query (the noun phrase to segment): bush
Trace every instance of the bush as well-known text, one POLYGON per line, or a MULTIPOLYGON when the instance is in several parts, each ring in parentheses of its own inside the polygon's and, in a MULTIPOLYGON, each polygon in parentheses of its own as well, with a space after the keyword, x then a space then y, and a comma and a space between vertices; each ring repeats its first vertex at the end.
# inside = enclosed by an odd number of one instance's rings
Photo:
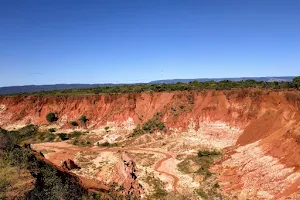
POLYGON ((21 144, 20 143, 23 141, 27 139, 35 138, 38 130, 38 126, 36 126, 31 124, 15 131, 10 131, 9 133, 9 137, 15 141, 15 143, 21 144))
POLYGON ((215 156, 220 155, 220 152, 213 150, 215 151, 211 151, 206 150, 202 151, 198 151, 198 157, 209 156, 215 156))
POLYGON ((4 177, 0 177, 0 199, 6 199, 5 197, 5 193, 10 184, 4 177))
POLYGON ((136 128, 133 129, 133 133, 128 137, 134 137, 139 135, 143 135, 145 133, 143 129, 141 127, 139 123, 136 127, 136 128))
POLYGON ((4 151, 9 151, 13 148, 14 144, 14 141, 13 143, 12 138, 10 138, 7 134, 7 132, 1 131, 0 134, 0 152, 1 150, 4 151))
POLYGON ((113 147, 118 146, 117 143, 112 143, 112 144, 108 142, 104 142, 106 143, 101 144, 101 146, 106 147, 113 147))
POLYGON ((60 139, 64 141, 64 140, 68 140, 69 138, 67 134, 65 133, 61 133, 57 135, 61 138, 60 139))
POLYGON ((50 123, 57 121, 58 119, 56 115, 57 114, 50 112, 52 113, 48 113, 46 116, 47 121, 50 123))
POLYGON ((292 80, 292 82, 296 88, 300 89, 300 76, 296 77, 292 80))
POLYGON ((75 139, 72 144, 74 145, 78 145, 79 143, 80 142, 76 139, 75 139))
POLYGON ((86 116, 84 115, 82 115, 79 120, 83 123, 85 124, 88 120, 86 116))
POLYGON ((50 128, 47 130, 51 133, 56 132, 56 129, 54 128, 50 128))
POLYGON ((46 139, 47 142, 50 142, 55 140, 56 136, 55 134, 49 134, 46 139))
POLYGON ((157 113, 152 119, 148 121, 144 124, 143 123, 142 129, 147 132, 152 133, 158 130, 166 132, 166 128, 167 129, 164 123, 162 121, 161 123, 162 113, 157 113))
POLYGON ((78 123, 76 121, 72 121, 69 123, 73 126, 78 126, 78 123))
POLYGON ((108 131, 110 127, 106 126, 104 129, 107 131, 108 131))
POLYGON ((71 138, 78 138, 83 134, 80 132, 75 132, 77 131, 70 133, 69 136, 71 138))

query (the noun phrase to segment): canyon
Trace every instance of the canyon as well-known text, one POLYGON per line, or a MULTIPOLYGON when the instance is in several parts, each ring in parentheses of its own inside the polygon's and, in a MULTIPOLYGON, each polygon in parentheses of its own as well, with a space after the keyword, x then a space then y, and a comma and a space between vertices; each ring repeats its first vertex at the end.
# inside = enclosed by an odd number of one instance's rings
POLYGON ((74 145, 74 139, 36 143, 31 144, 32 149, 42 152, 46 160, 59 168, 67 161, 80 166, 75 168, 67 167, 62 170, 68 170, 82 181, 82 185, 90 190, 102 188, 115 187, 118 193, 144 199, 300 199, 300 90, 284 90, 258 89, 245 89, 161 92, 93 95, 59 95, 40 96, 28 95, 0 96, 0 127, 7 130, 14 130, 30 124, 38 125, 40 131, 47 131, 51 128, 57 130, 54 134, 78 132, 82 133, 79 139, 91 145, 74 145), (146 132, 133 136, 132 134, 138 125, 142 126, 159 113, 160 121, 166 126, 165 130, 159 129, 151 133, 146 132), (75 127, 69 124, 73 121, 78 121, 83 114, 89 119, 84 125, 80 123, 75 127), (50 123, 46 120, 46 115, 52 112, 59 118, 56 122, 50 123), (114 146, 102 146, 106 143, 114 146))

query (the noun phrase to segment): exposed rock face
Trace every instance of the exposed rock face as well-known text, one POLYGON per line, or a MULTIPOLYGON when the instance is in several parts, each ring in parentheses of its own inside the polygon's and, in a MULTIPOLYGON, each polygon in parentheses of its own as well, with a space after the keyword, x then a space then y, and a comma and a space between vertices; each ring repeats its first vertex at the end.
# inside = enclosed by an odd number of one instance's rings
POLYGON ((143 194, 142 186, 139 184, 137 174, 136 175, 137 170, 135 162, 128 156, 124 153, 123 153, 121 159, 115 168, 115 173, 112 179, 113 182, 117 182, 120 186, 121 185, 119 189, 118 190, 124 195, 129 195, 133 197, 135 196, 137 197, 141 197, 142 192, 143 194))
POLYGON ((64 161, 63 161, 61 165, 62 168, 67 170, 80 169, 82 169, 76 164, 75 163, 75 162, 69 159, 64 161))
MULTIPOLYGON (((86 125, 91 130, 104 126, 110 121, 123 127, 145 123, 158 112, 162 113, 162 120, 170 130, 177 129, 179 135, 188 129, 191 122, 195 125, 194 129, 201 133, 201 128, 210 129, 210 135, 201 136, 200 140, 209 143, 213 142, 220 148, 231 146, 227 152, 222 163, 216 167, 216 173, 220 174, 220 185, 227 194, 232 193, 232 197, 237 196, 241 198, 248 196, 255 198, 278 199, 283 198, 300 199, 300 104, 300 91, 276 91, 256 89, 237 89, 226 91, 190 91, 150 93, 77 96, 27 96, 0 97, 0 126, 6 129, 19 127, 29 123, 46 126, 47 122, 45 117, 50 111, 58 114, 58 120, 55 124, 58 129, 62 129, 67 125, 69 120, 77 119, 84 114, 89 120, 86 125), (211 123, 221 122, 231 127, 237 127, 240 131, 225 135, 222 127, 217 128, 208 126, 200 127, 203 122, 211 123)), ((142 192, 138 183, 139 176, 134 162, 124 154, 114 171, 111 181, 123 186, 121 192, 138 195, 142 192)), ((66 169, 73 169, 71 162, 65 161, 62 166, 66 169)), ((149 140, 147 135, 141 139, 149 140)))

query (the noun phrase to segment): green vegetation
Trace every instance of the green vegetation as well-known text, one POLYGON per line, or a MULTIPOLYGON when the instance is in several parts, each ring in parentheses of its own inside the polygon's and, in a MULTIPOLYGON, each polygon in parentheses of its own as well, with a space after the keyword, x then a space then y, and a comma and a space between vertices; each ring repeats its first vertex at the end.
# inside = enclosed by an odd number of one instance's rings
POLYGON ((28 139, 31 139, 37 137, 38 126, 30 125, 28 125, 18 130, 11 131, 7 131, 3 129, 0 128, 1 132, 10 136, 10 137, 5 139, 5 140, 8 139, 10 140, 9 143, 14 144, 20 143, 28 139))
POLYGON ((88 118, 84 115, 82 115, 79 119, 79 120, 81 124, 81 126, 82 124, 85 129, 88 121, 88 118))
POLYGON ((56 129, 54 128, 50 128, 47 130, 51 133, 56 132, 56 129))
POLYGON ((98 145, 98 146, 107 147, 114 147, 118 146, 117 143, 113 143, 105 142, 103 143, 98 145))
POLYGON ((85 126, 88 120, 87 117, 84 115, 82 115, 79 120, 80 120, 85 126))
POLYGON ((221 155, 221 153, 215 150, 211 151, 205 150, 201 151, 198 151, 198 155, 197 153, 198 157, 202 158, 200 157, 203 157, 216 156, 221 155))
POLYGON ((189 94, 188 99, 189 104, 193 105, 194 103, 194 98, 190 95, 189 94))
POLYGON ((140 136, 138 135, 143 135, 145 133, 143 129, 141 127, 139 123, 136 127, 136 128, 133 129, 133 133, 129 136, 131 137, 140 136))
MULTIPOLYGON (((211 81, 203 82, 195 81, 188 83, 183 83, 179 82, 174 84, 147 84, 125 85, 114 86, 100 87, 80 89, 55 90, 51 91, 43 91, 29 94, 41 96, 48 95, 65 95, 76 94, 80 95, 93 94, 103 94, 120 93, 124 93, 157 92, 185 91, 198 90, 198 91, 203 90, 209 89, 220 90, 229 90, 235 88, 258 88, 281 89, 293 88, 295 89, 300 88, 299 77, 295 77, 292 82, 268 82, 251 80, 237 81, 224 80, 219 82, 211 81)), ((190 104, 194 103, 191 99, 190 104)), ((28 95, 28 93, 24 93, 22 94, 28 95)), ((97 104, 96 100, 94 103, 97 104)))
POLYGON ((107 131, 108 131, 110 127, 106 126, 104 129, 107 131))
POLYGON ((183 172, 186 173, 198 173, 202 175, 206 178, 209 178, 212 174, 209 170, 211 164, 213 164, 214 160, 216 157, 221 155, 221 153, 217 151, 211 151, 203 150, 205 151, 200 151, 198 152, 198 156, 190 156, 188 157, 183 161, 177 165, 178 169, 183 172), (198 168, 197 170, 193 170, 191 167, 192 164, 198 168))
POLYGON ((68 134, 64 133, 59 133, 58 135, 61 140, 64 141, 64 140, 68 140, 69 138, 68 134))
POLYGON ((150 196, 147 196, 147 199, 164 199, 168 194, 168 192, 166 191, 164 183, 159 179, 154 177, 148 176, 145 181, 151 186, 152 186, 154 191, 153 192, 150 196))
POLYGON ((28 139, 30 140, 28 142, 32 143, 41 141, 42 142, 51 142, 55 140, 57 136, 54 134, 53 133, 41 132, 42 133, 37 133, 37 140, 35 136, 35 138, 28 139))
POLYGON ((70 124, 75 127, 77 127, 79 124, 75 121, 71 121, 70 124))
POLYGON ((83 134, 80 132, 75 131, 69 134, 69 138, 78 138, 83 134))
POLYGON ((90 146, 93 144, 89 141, 75 139, 72 143, 74 145, 83 147, 90 146))
POLYGON ((300 76, 296 77, 295 77, 292 82, 293 86, 296 88, 300 89, 300 76))
POLYGON ((62 141, 71 139, 73 138, 77 139, 83 134, 80 132, 74 131, 76 132, 68 133, 70 134, 65 133, 61 133, 57 134, 62 141))
POLYGON ((163 114, 159 112, 155 114, 152 119, 147 121, 147 122, 142 125, 142 128, 138 123, 137 127, 133 130, 133 133, 128 137, 133 137, 145 134, 146 133, 153 133, 157 131, 167 132, 167 128, 163 122, 161 122, 162 115, 163 114))
POLYGON ((51 112, 52 113, 48 113, 46 116, 47 121, 50 123, 57 121, 58 119, 55 113, 51 112))
MULTIPOLYGON (((0 199, 43 199, 47 200, 62 199, 80 199, 84 198, 91 199, 101 199, 101 193, 92 193, 88 195, 88 192, 78 184, 80 182, 77 177, 68 174, 58 170, 49 165, 35 156, 30 148, 23 148, 19 146, 29 140, 33 141, 42 139, 46 139, 50 136, 55 134, 47 132, 39 133, 37 126, 29 125, 18 130, 12 131, 7 131, 1 128, 0 129, 0 199), (10 192, 17 196, 8 196, 8 192, 10 192), (35 185, 31 184, 35 179, 35 185)), ((79 137, 82 133, 76 132, 67 135, 75 138, 79 137)))
POLYGON ((16 145, 21 142, 30 135, 32 131, 36 127, 30 126, 31 127, 26 127, 20 130, 21 135, 16 134, 18 131, 11 132, 0 128, 0 199, 4 199, 8 198, 5 193, 10 189, 11 190, 13 186, 19 182, 24 182, 24 179, 28 179, 23 175, 30 173, 23 172, 26 168, 28 166, 28 162, 27 162, 29 154, 27 150, 23 150, 16 145))
POLYGON ((196 188, 195 193, 201 197, 202 198, 206 200, 207 199, 209 199, 208 195, 202 190, 204 189, 197 189, 196 188))
POLYGON ((162 121, 161 123, 162 113, 156 113, 154 117, 150 120, 145 123, 144 125, 143 123, 142 129, 147 132, 152 133, 159 130, 159 131, 163 131, 166 132, 167 130, 167 129, 164 123, 162 121))

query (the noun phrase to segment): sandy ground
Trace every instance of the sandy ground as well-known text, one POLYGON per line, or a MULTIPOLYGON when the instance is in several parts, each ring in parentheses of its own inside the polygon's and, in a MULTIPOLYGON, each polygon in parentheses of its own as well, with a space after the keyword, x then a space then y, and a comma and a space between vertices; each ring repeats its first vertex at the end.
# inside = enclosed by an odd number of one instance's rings
MULTIPOLYGON (((100 141, 102 143, 106 141, 113 143, 116 142, 122 147, 116 147, 106 148, 97 146, 85 147, 74 146, 66 142, 44 143, 32 145, 33 149, 46 152, 45 157, 55 164, 60 165, 63 160, 70 159, 74 160, 82 169, 72 171, 80 176, 92 179, 94 178, 107 184, 117 181, 122 183, 122 177, 116 177, 116 172, 120 171, 119 167, 122 160, 122 153, 128 154, 135 161, 137 168, 136 172, 138 181, 142 186, 145 194, 149 195, 155 192, 155 185, 148 180, 158 180, 162 182, 161 187, 169 193, 175 192, 185 196, 191 199, 197 199, 202 198, 195 192, 200 188, 204 188, 208 193, 212 190, 206 185, 213 185, 219 182, 222 188, 214 190, 223 195, 222 199, 229 194, 229 199, 237 197, 240 199, 273 199, 280 196, 277 195, 285 192, 286 188, 297 189, 300 175, 295 169, 286 167, 275 158, 266 154, 259 145, 260 141, 243 146, 238 147, 230 157, 223 160, 222 163, 212 167, 213 174, 211 178, 204 180, 204 177, 195 173, 187 173, 179 170, 178 165, 188 156, 193 156, 197 155, 198 150, 208 149, 221 151, 226 148, 234 146, 238 138, 242 134, 242 130, 227 125, 221 122, 204 122, 196 129, 194 123, 190 122, 188 131, 181 131, 177 129, 173 129, 170 135, 159 133, 142 135, 135 138, 127 138, 132 129, 123 129, 119 127, 113 127, 111 123, 109 132, 103 128, 89 132, 85 137, 92 138, 96 141, 94 145, 100 141)), ((297 199, 297 193, 293 193, 290 199, 297 199)), ((190 168, 196 167, 194 163, 190 163, 190 168)), ((214 199, 221 199, 217 197, 214 199)))
POLYGON ((220 122, 212 123, 202 123, 197 132, 191 123, 189 130, 180 134, 174 129, 172 134, 168 135, 159 133, 153 134, 146 134, 133 139, 133 140, 127 136, 131 131, 130 129, 125 131, 111 125, 111 123, 109 133, 103 129, 94 130, 88 133, 86 137, 93 138, 97 141, 94 144, 107 141, 111 143, 116 142, 122 144, 122 147, 106 148, 96 146, 88 147, 81 147, 72 145, 67 142, 58 142, 33 144, 32 148, 38 151, 48 152, 44 156, 56 165, 61 165, 63 160, 72 159, 82 168, 79 170, 72 171, 81 176, 88 178, 94 178, 106 183, 110 183, 114 181, 112 177, 114 173, 115 167, 121 158, 121 153, 124 152, 131 155, 136 163, 137 167, 137 174, 141 184, 146 194, 150 194, 153 190, 153 186, 141 180, 146 180, 150 175, 157 179, 161 180, 164 184, 164 188, 169 192, 176 192, 183 193, 189 190, 192 194, 194 189, 199 188, 200 184, 195 176, 181 172, 177 169, 177 165, 183 161, 176 158, 177 155, 196 155, 197 151, 201 149, 221 149, 234 143, 242 131, 228 126, 220 122), (226 137, 230 139, 221 141, 221 138, 226 137))

